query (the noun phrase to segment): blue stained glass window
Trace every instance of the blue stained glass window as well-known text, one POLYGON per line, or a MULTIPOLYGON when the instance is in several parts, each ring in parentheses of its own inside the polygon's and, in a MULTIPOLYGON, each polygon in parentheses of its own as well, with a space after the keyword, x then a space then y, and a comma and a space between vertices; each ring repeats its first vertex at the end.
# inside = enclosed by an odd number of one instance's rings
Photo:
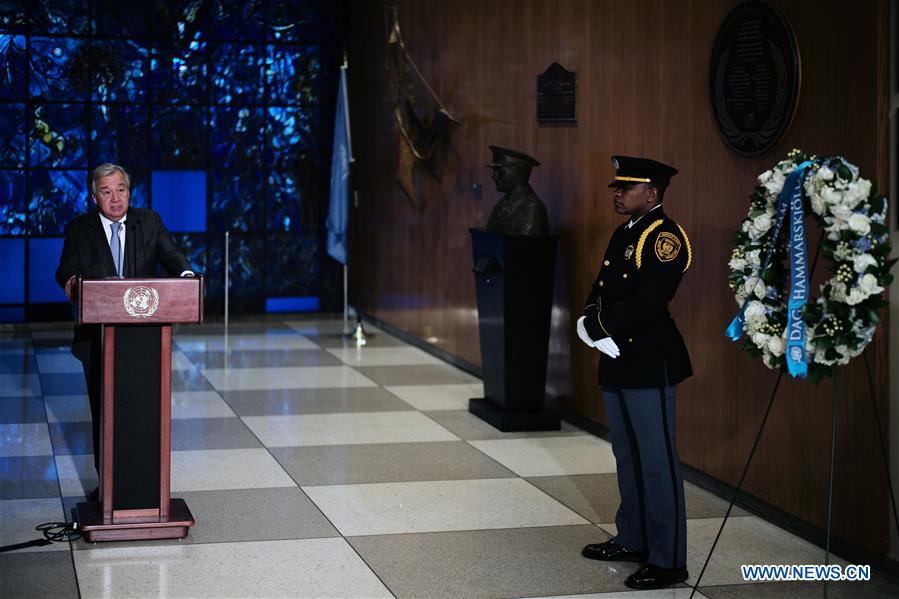
POLYGON ((265 276, 267 293, 271 296, 298 295, 308 295, 316 292, 319 278, 318 240, 313 237, 302 237, 296 234, 277 234, 267 239, 265 264, 266 268, 265 276))
POLYGON ((194 41, 186 44, 155 43, 151 54, 150 67, 152 82, 151 88, 154 103, 199 103, 207 101, 207 82, 206 41, 194 41))
POLYGON ((148 0, 128 0, 124 2, 120 0, 91 0, 93 32, 100 35, 111 36, 146 37, 149 32, 149 25, 148 14, 149 4, 148 0))
POLYGON ((264 65, 265 61, 262 55, 262 47, 248 44, 216 44, 210 48, 209 64, 210 68, 211 100, 219 104, 251 104, 262 103, 265 96, 263 80, 264 65))
POLYGON ((261 39, 264 26, 263 0, 212 0, 210 8, 210 38, 225 40, 245 40, 252 41, 261 39))
POLYGON ((85 118, 85 104, 39 104, 34 106, 29 134, 29 165, 47 167, 87 167, 87 134, 84 126, 85 118))
MULTIPOLYGON (((131 194, 129 204, 131 206, 143 208, 150 207, 150 175, 148 170, 138 169, 133 169, 126 163, 119 163, 129 172, 131 183, 131 194)), ((91 206, 93 204, 91 199, 91 206)))
POLYGON ((31 97, 52 100, 76 101, 88 99, 90 86, 89 77, 89 46, 84 40, 75 38, 52 38, 30 37, 29 93, 31 97))
POLYGON ((20 100, 25 98, 26 41, 24 36, 17 36, 0 34, 0 99, 9 99, 20 100))
POLYGON ((20 171, 0 171, 0 235, 23 235, 25 231, 26 212, 25 183, 25 174, 20 171))
POLYGON ((4 284, 0 286, 0 303, 24 303, 25 299, 24 283, 25 279, 24 273, 25 255, 25 239, 0 239, 0 269, 3 273, 4 284))
POLYGON ((151 9, 150 16, 151 34, 155 37, 182 40, 198 40, 206 37, 207 21, 207 11, 203 9, 205 2, 194 0, 150 0, 151 9))
POLYGON ((93 44, 91 54, 92 100, 103 102, 114 102, 118 101, 137 102, 144 101, 146 93, 148 66, 148 49, 136 40, 96 40, 93 44))
POLYGON ((206 234, 187 233, 181 233, 173 232, 172 234, 177 246, 183 252, 192 268, 197 272, 201 273, 205 273, 207 269, 207 238, 206 234))
POLYGON ((88 0, 36 0, 29 3, 30 7, 29 20, 32 32, 59 34, 85 34, 89 32, 88 0))
POLYGON ((31 238, 28 243, 29 259, 28 273, 29 281, 28 301, 36 303, 65 302, 66 298, 64 291, 55 280, 55 273, 58 266, 64 239, 60 238, 31 238))
POLYGON ((91 107, 90 158, 90 164, 94 165, 109 162, 120 164, 130 172, 132 169, 141 170, 149 170, 150 158, 147 149, 150 138, 148 119, 149 113, 146 105, 96 104, 91 107))
POLYGON ((269 0, 267 7, 268 38, 279 41, 305 41, 314 36, 317 37, 317 30, 321 26, 317 4, 314 0, 269 0))
POLYGON ((295 108, 269 107, 267 114, 266 128, 268 135, 268 162, 278 167, 289 167, 294 165, 304 151, 313 148, 315 144, 312 120, 316 117, 309 112, 295 108))
POLYGON ((302 205, 302 197, 293 173, 283 172, 269 172, 267 183, 269 201, 267 205, 268 214, 266 220, 266 227, 271 230, 297 233, 305 230, 303 226, 302 205))
MULTIPOLYGON (((263 281, 263 243, 259 237, 234 234, 230 235, 229 276, 230 295, 232 299, 247 298, 258 298, 262 297, 263 281)), ((208 261, 207 276, 208 284, 207 297, 224 297, 224 245, 223 234, 210 238, 208 249, 208 261)), ((239 310, 239 303, 235 302, 235 311, 239 310)))
POLYGON ((201 168, 205 166, 206 130, 206 108, 201 106, 182 105, 165 108, 155 107, 155 113, 151 115, 151 124, 154 150, 152 164, 153 168, 163 168, 180 169, 201 168))
POLYGON ((85 212, 88 206, 88 189, 87 184, 88 172, 83 170, 55 171, 31 170, 29 176, 30 198, 29 196, 27 226, 29 234, 62 234, 67 223, 85 212))
POLYGON ((167 228, 173 232, 201 232, 206 230, 206 170, 175 170, 173 171, 153 171, 152 176, 152 206, 160 215, 167 228))
POLYGON ((24 0, 6 0, 0 3, 0 31, 23 31, 25 28, 24 0))
POLYGON ((211 161, 218 166, 232 168, 246 168, 261 167, 264 160, 264 113, 261 108, 239 107, 241 108, 213 107, 210 112, 211 161))
POLYGON ((259 173, 254 171, 212 170, 212 189, 208 218, 208 230, 224 232, 225 230, 261 233, 263 208, 266 198, 262 179, 259 173))
POLYGON ((266 74, 271 104, 299 106, 309 109, 318 106, 320 99, 320 63, 318 46, 288 45, 268 45, 267 50, 266 74))
POLYGON ((24 104, 6 104, 0 103, 0 167, 6 167, 23 168, 25 163, 26 131, 25 133, 26 114, 24 104))

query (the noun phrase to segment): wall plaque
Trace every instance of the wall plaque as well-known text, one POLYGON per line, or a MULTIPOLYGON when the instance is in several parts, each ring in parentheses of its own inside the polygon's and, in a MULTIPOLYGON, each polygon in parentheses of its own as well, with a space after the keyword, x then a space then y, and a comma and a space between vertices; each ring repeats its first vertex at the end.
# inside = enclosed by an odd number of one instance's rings
POLYGON ((762 1, 750 0, 740 4, 727 15, 719 31, 713 48, 710 67, 710 88, 712 109, 720 132, 730 148, 743 155, 756 155, 764 152, 777 142, 787 129, 795 111, 800 85, 800 60, 795 36, 789 23, 778 9, 762 1))
POLYGON ((559 63, 552 63, 543 74, 537 76, 537 120, 541 122, 576 122, 576 72, 568 70, 559 63))

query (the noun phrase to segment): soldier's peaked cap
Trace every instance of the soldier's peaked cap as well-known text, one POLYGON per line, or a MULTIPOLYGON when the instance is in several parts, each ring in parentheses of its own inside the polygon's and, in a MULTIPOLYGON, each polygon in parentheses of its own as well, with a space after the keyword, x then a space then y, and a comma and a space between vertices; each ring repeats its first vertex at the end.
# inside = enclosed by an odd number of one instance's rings
POLYGON ((492 167, 515 166, 527 166, 529 167, 540 166, 539 162, 531 156, 522 152, 495 145, 490 145, 489 148, 492 153, 492 160, 487 166, 492 167))
POLYGON ((656 185, 669 185, 671 177, 677 174, 678 170, 673 167, 651 159, 616 155, 612 157, 612 163, 616 170, 615 179, 609 184, 610 188, 627 186, 640 183, 650 183, 656 185))

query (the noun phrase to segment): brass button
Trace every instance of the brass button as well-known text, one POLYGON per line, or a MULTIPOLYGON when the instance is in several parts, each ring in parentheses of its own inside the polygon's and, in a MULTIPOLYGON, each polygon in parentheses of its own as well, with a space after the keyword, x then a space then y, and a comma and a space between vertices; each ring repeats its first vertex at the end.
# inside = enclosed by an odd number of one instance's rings
POLYGON ((604 281, 600 280, 598 284, 601 288, 604 284, 604 281))
POLYGON ((627 278, 628 276, 627 272, 626 274, 625 272, 622 276, 624 277, 622 278, 627 278))
POLYGON ((607 260, 604 260, 603 264, 606 266, 609 266, 610 264, 611 263, 607 260))

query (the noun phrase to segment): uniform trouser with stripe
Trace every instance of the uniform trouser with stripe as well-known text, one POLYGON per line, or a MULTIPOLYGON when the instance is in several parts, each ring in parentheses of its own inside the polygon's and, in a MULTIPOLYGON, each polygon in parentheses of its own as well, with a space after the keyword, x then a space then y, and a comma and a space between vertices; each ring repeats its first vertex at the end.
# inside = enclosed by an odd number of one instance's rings
POLYGON ((617 468, 617 476, 621 501, 616 517, 617 533, 615 541, 628 549, 648 551, 648 563, 664 568, 677 568, 686 566, 686 521, 682 470, 675 444, 675 407, 676 385, 664 388, 636 389, 602 388, 617 468))

